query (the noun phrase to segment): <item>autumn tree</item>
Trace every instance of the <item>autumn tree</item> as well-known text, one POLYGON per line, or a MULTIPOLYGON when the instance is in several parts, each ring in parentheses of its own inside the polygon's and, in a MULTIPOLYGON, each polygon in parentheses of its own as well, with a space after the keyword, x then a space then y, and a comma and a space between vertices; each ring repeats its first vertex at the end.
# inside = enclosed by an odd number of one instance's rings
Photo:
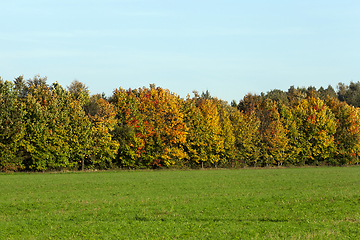
POLYGON ((234 131, 235 142, 235 146, 237 150, 239 158, 243 160, 245 165, 252 165, 256 166, 257 162, 259 161, 260 155, 260 138, 259 134, 260 120, 256 115, 255 111, 253 111, 246 113, 238 111, 232 111, 230 114, 230 119, 232 123, 234 131))
POLYGON ((92 140, 90 144, 89 159, 91 162, 88 167, 97 168, 113 168, 113 161, 115 158, 118 150, 119 144, 112 136, 112 131, 114 130, 116 122, 116 112, 114 106, 104 99, 102 97, 99 93, 90 97, 90 102, 94 102, 94 105, 96 110, 88 114, 91 121, 91 132, 90 137, 92 140))
POLYGON ((197 106, 197 100, 194 98, 192 98, 188 95, 184 103, 182 111, 184 114, 184 121, 187 127, 186 141, 184 145, 185 150, 187 154, 186 160, 189 162, 188 165, 196 164, 194 165, 201 164, 203 168, 203 163, 206 158, 207 154, 203 147, 205 144, 204 139, 204 134, 205 124, 203 119, 203 115, 201 111, 197 106))
POLYGON ((351 163, 358 162, 358 156, 360 152, 360 117, 358 109, 345 103, 333 98, 328 98, 326 101, 327 106, 331 109, 332 113, 334 114, 337 121, 337 126, 335 135, 336 152, 334 152, 333 160, 332 164, 347 164, 351 163))
POLYGON ((25 128, 23 120, 23 117, 25 113, 23 105, 17 100, 18 94, 14 88, 14 84, 9 81, 3 81, 0 77, 0 170, 6 170, 4 171, 14 170, 14 171, 23 169, 22 158, 20 151, 23 144, 23 138, 25 134, 25 128))
POLYGON ((263 97, 255 94, 247 93, 242 100, 238 103, 237 108, 245 113, 249 113, 255 110, 261 102, 263 97))
POLYGON ((118 165, 129 168, 144 168, 147 166, 141 162, 141 157, 144 152, 144 148, 145 142, 141 135, 140 125, 142 125, 142 116, 138 108, 139 106, 139 100, 136 93, 138 91, 132 89, 127 90, 120 88, 115 90, 110 102, 116 107, 116 117, 117 121, 114 127, 113 135, 115 140, 119 142, 119 147, 117 157, 118 165))
POLYGON ((321 100, 317 98, 309 98, 301 101, 295 106, 294 111, 297 121, 297 125, 299 133, 298 141, 301 149, 299 156, 305 164, 317 164, 330 158, 335 150, 334 135, 336 131, 337 123, 334 115, 326 104, 321 100))
POLYGON ((273 164, 282 165, 287 158, 287 154, 286 152, 288 143, 287 132, 282 123, 280 119, 280 115, 278 111, 276 103, 269 99, 265 99, 259 106, 257 110, 257 114, 260 120, 259 132, 260 136, 262 157, 266 166, 273 164))
POLYGON ((32 84, 28 86, 29 91, 27 95, 23 100, 26 107, 26 116, 25 114, 26 128, 25 147, 29 157, 26 162, 29 168, 35 170, 60 169, 68 167, 69 153, 69 148, 66 142, 66 137, 68 121, 66 114, 60 110, 61 103, 49 86, 42 84, 40 80, 38 84, 32 84))
POLYGON ((117 139, 120 141, 119 158, 122 165, 126 167, 150 167, 171 166, 186 156, 182 148, 182 144, 186 140, 185 136, 186 132, 181 111, 181 99, 170 91, 159 87, 151 86, 151 88, 141 88, 133 90, 124 90, 120 88, 115 91, 111 101, 116 105, 118 113, 117 115, 118 121, 117 126, 115 130, 117 135, 128 139, 124 143, 122 139, 117 139))
POLYGON ((26 113, 24 116, 24 120, 26 128, 26 134, 24 138, 24 147, 26 151, 24 163, 30 170, 43 171, 51 169, 59 170, 64 169, 77 169, 82 160, 88 151, 90 139, 91 122, 86 116, 79 100, 74 99, 70 96, 69 92, 56 82, 50 86, 46 84, 46 79, 36 78, 28 80, 25 86, 26 93, 21 100, 26 108, 26 113))
POLYGON ((229 106, 226 102, 216 99, 215 100, 218 106, 219 120, 221 128, 220 136, 223 144, 223 148, 221 149, 220 156, 221 162, 226 163, 231 161, 233 166, 233 161, 234 161, 237 155, 237 151, 235 145, 235 141, 234 128, 231 121, 230 116, 232 111, 238 111, 236 108, 229 106))
POLYGON ((297 119, 295 114, 294 113, 293 108, 290 107, 281 102, 277 102, 277 107, 280 119, 282 125, 285 130, 287 139, 288 139, 288 143, 285 152, 287 158, 286 161, 287 163, 295 165, 299 165, 301 162, 299 159, 299 154, 301 151, 301 145, 298 140, 300 136, 299 130, 297 126, 297 119))

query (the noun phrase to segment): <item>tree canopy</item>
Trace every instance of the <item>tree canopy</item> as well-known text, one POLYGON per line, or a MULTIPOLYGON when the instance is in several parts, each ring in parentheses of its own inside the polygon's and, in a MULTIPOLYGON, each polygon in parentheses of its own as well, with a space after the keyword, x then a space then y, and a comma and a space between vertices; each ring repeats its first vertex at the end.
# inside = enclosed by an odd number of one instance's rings
POLYGON ((169 90, 151 84, 147 87, 126 90, 118 87, 108 99, 102 94, 91 94, 85 84, 75 80, 66 89, 56 82, 48 85, 47 79, 39 76, 26 80, 20 76, 11 81, 0 80, 0 171, 32 171, 131 168, 153 168, 172 167, 187 168, 210 167, 278 166, 283 165, 333 165, 358 164, 360 151, 360 82, 347 84, 339 83, 336 92, 330 85, 326 88, 304 87, 291 87, 286 91, 275 89, 259 95, 249 93, 238 102, 234 101, 230 104, 213 96, 207 91, 201 94, 194 92, 193 98, 189 95, 184 99, 169 90))

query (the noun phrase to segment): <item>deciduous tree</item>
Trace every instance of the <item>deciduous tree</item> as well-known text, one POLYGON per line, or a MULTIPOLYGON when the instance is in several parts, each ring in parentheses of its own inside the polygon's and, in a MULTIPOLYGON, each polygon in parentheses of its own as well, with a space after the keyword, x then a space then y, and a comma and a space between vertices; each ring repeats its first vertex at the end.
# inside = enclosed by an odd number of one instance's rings
POLYGON ((3 81, 0 77, 0 170, 9 171, 14 171, 19 170, 24 168, 22 161, 23 160, 20 152, 23 144, 23 138, 25 134, 25 126, 23 121, 23 117, 25 113, 23 105, 17 100, 18 94, 14 88, 14 84, 9 81, 3 81))
POLYGON ((317 164, 322 161, 327 160, 331 157, 335 150, 334 135, 336 132, 337 123, 334 115, 326 104, 321 100, 317 98, 309 98, 301 101, 295 106, 294 111, 296 116, 299 135, 298 139, 301 149, 299 156, 303 160, 305 164, 317 164))

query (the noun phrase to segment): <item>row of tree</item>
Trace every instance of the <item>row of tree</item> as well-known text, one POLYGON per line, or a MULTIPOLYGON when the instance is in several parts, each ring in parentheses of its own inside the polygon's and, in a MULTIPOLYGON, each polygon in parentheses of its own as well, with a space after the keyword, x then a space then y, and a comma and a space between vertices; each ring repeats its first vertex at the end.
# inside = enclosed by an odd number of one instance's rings
POLYGON ((0 171, 37 171, 73 169, 146 168, 172 167, 223 167, 322 164, 338 165, 351 164, 358 164, 360 151, 360 111, 357 107, 347 104, 344 100, 350 99, 356 102, 350 93, 354 92, 354 85, 359 89, 360 83, 351 83, 349 87, 341 83, 337 93, 329 86, 327 90, 311 88, 305 89, 291 87, 288 92, 273 90, 260 96, 248 94, 238 104, 234 100, 231 104, 210 96, 209 92, 199 94, 195 92, 193 97, 188 96, 184 99, 166 89, 153 86, 127 90, 120 88, 115 90, 109 99, 100 94, 90 95, 86 85, 74 80, 69 87, 64 88, 57 83, 47 84, 45 78, 36 77, 25 81, 21 75, 12 82, 0 80, 0 171))

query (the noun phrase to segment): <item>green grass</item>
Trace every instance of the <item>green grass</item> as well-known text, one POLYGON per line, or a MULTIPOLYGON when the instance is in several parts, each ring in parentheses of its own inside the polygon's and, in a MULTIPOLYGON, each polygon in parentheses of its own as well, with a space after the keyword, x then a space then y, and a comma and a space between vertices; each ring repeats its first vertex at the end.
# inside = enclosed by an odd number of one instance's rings
POLYGON ((106 172, 25 174, 0 174, 0 239, 134 239, 286 239, 358 239, 360 235, 360 167, 325 167, 318 168, 219 170, 106 172))

